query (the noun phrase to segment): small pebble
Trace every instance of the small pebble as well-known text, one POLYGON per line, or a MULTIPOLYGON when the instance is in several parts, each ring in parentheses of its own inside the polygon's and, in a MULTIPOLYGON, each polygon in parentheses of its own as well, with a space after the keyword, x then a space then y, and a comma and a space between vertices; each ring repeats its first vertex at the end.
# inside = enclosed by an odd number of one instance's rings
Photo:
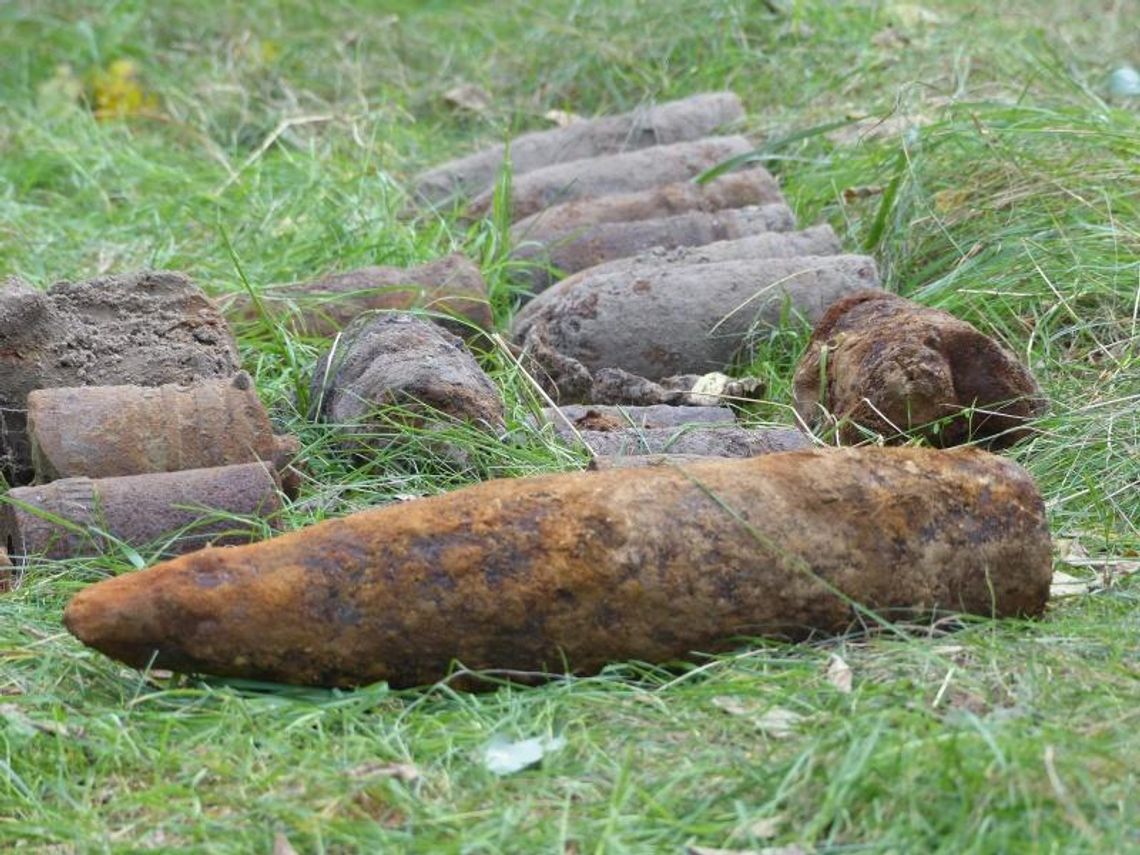
POLYGON ((1140 96, 1140 73, 1133 67, 1126 65, 1117 69, 1109 76, 1108 87, 1110 93, 1115 96, 1124 97, 1135 97, 1140 96))

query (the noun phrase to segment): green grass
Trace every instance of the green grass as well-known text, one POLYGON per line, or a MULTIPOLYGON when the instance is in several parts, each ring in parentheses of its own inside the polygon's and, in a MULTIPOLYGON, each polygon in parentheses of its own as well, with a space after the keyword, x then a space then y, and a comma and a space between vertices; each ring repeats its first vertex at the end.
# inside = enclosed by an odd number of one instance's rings
MULTIPOLYGON (((727 85, 749 107, 748 127, 804 224, 827 219, 852 251, 872 251, 890 288, 963 317, 1007 343, 1033 367, 1052 403, 1040 436, 1010 452, 1039 480, 1055 537, 1075 538, 1094 556, 1136 560, 1140 537, 1140 105, 1109 99, 1102 84, 1110 70, 1140 56, 1140 10, 1134 2, 931 2, 938 24, 914 22, 915 4, 800 2, 453 3, 92 3, 15 0, 0 8, 0 270, 42 285, 146 266, 182 268, 214 294, 374 263, 408 264, 463 249, 482 263, 503 325, 513 299, 497 223, 462 226, 444 216, 402 220, 406 182, 418 168, 543 123, 551 107, 590 115, 727 85), (64 62, 80 80, 121 58, 133 59, 160 105, 152 116, 101 122, 43 88, 64 62), (915 116, 915 130, 853 145, 834 142, 828 131, 855 117, 915 116), (441 94, 457 82, 477 83, 495 96, 486 115, 465 115, 446 106, 441 94)), ((48 852, 150 851, 269 852, 279 832, 300 852, 683 852, 688 845, 744 850, 797 843, 812 852, 1139 852, 1140 588, 1134 578, 1053 605, 1045 619, 915 627, 910 634, 792 646, 767 642, 671 670, 620 662, 601 675, 469 696, 448 688, 338 692, 140 675, 78 645, 59 625, 64 602, 87 583, 133 566, 126 554, 29 566, 17 591, 0 597, 0 847, 48 852), (521 738, 551 734, 567 741, 538 768, 498 779, 480 765, 480 748, 494 735, 521 738), (841 694, 824 675, 834 652, 854 669, 854 691, 841 694), (761 726, 773 708, 804 717, 784 736, 761 726)), ((579 467, 581 459, 521 430, 535 393, 500 352, 483 358, 506 395, 514 444, 459 431, 450 438, 471 448, 471 466, 450 465, 417 436, 364 466, 344 457, 327 431, 303 421, 309 370, 325 344, 259 322, 239 330, 245 363, 280 425, 302 436, 312 473, 283 521, 291 527, 400 497, 440 492, 483 478, 579 467)), ((792 324, 758 343, 757 365, 770 382, 765 416, 788 422, 788 383, 807 331, 792 324)))

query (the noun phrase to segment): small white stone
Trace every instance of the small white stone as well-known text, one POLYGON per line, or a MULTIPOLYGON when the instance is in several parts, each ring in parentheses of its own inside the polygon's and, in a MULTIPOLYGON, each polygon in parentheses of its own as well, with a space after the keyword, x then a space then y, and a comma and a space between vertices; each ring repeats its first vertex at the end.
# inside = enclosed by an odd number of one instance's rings
POLYGON ((1128 97, 1135 97, 1140 96, 1140 73, 1135 68, 1126 65, 1117 69, 1109 76, 1108 87, 1110 93, 1115 96, 1128 97))

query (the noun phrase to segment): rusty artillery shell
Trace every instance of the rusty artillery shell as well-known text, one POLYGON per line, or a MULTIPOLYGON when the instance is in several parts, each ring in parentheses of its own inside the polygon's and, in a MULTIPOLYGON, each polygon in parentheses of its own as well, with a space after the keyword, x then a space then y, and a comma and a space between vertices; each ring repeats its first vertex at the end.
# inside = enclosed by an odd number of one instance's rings
POLYGON ((33 554, 55 559, 104 554, 122 544, 136 549, 161 544, 163 554, 172 555, 198 549, 211 542, 221 544, 247 543, 256 537, 258 528, 234 517, 271 515, 280 508, 276 480, 268 464, 253 463, 211 468, 96 479, 82 477, 57 480, 49 484, 12 489, 6 502, 0 499, 0 541, 17 561, 33 554))
MULTIPOLYGON (((372 266, 322 277, 312 281, 272 287, 258 293, 262 305, 271 316, 281 315, 291 305, 296 306, 295 325, 300 333, 316 336, 331 336, 365 312, 423 309, 435 320, 459 335, 469 338, 492 328, 493 324, 486 284, 477 265, 464 255, 457 253, 413 267, 372 266)), ((246 294, 234 294, 222 303, 228 316, 249 320, 257 317, 259 308, 246 294)))
POLYGON ((820 225, 797 231, 769 231, 700 245, 682 246, 675 248, 655 247, 629 257, 612 260, 582 272, 582 276, 617 273, 640 275, 649 267, 668 265, 700 265, 730 261, 836 255, 842 252, 838 238, 829 225, 820 225))
POLYGON ((788 308, 815 323, 833 302, 846 295, 878 285, 876 262, 867 256, 841 255, 837 256, 741 260, 702 264, 663 265, 651 264, 614 272, 584 270, 536 296, 515 317, 513 334, 517 343, 525 342, 529 328, 540 326, 546 346, 563 355, 579 361, 586 369, 619 368, 653 381, 674 374, 722 371, 748 342, 756 330, 777 326, 788 308))
MULTIPOLYGON (((510 167, 516 176, 552 164, 624 151, 702 138, 744 115, 739 97, 729 91, 696 95, 685 99, 637 109, 625 114, 577 122, 566 127, 524 134, 510 142, 510 167)), ((457 196, 473 196, 490 188, 503 166, 507 148, 500 144, 449 162, 419 175, 414 182, 418 195, 432 204, 442 204, 457 196)))
POLYGON ((557 238, 548 243, 524 242, 511 253, 514 260, 528 260, 536 263, 522 272, 535 293, 549 286, 556 278, 552 267, 568 275, 616 259, 627 258, 657 247, 667 250, 682 247, 697 247, 717 242, 732 241, 753 235, 788 232, 795 227, 795 216, 786 204, 771 204, 710 212, 692 211, 666 217, 621 223, 605 223, 557 238))
MULTIPOLYGON (((550 165, 517 176, 512 180, 511 193, 512 221, 516 221, 556 204, 580 198, 638 191, 691 179, 724 161, 752 150, 754 146, 743 136, 707 137, 709 138, 550 165)), ((470 214, 482 217, 491 211, 494 190, 487 190, 471 201, 470 214)))
POLYGON ((399 405, 420 424, 441 424, 450 421, 467 422, 497 433, 503 427, 504 405, 501 393, 459 338, 424 320, 406 314, 386 314, 361 319, 348 328, 333 350, 318 359, 310 385, 310 417, 339 425, 353 448, 382 448, 407 438, 405 431, 385 427, 383 417, 377 418, 377 410, 387 405, 399 405))
POLYGON ((1044 609, 1051 576, 1051 550, 1043 504, 1032 478, 1013 462, 975 449, 857 448, 796 452, 683 467, 572 473, 492 481, 436 497, 361 512, 247 546, 199 551, 152 568, 100 582, 77 595, 65 610, 65 624, 81 641, 128 664, 177 670, 330 686, 386 681, 395 686, 419 685, 442 679, 457 660, 470 668, 589 673, 615 660, 673 661, 690 653, 730 649, 741 636, 775 635, 799 640, 817 632, 837 633, 881 615, 893 618, 949 610, 990 616, 1037 615, 1044 609))
POLYGON ((637 192, 587 197, 553 206, 516 222, 511 229, 512 241, 517 244, 529 240, 547 243, 561 236, 603 223, 620 223, 660 218, 693 211, 709 212, 750 206, 787 203, 775 180, 765 168, 753 166, 737 172, 726 173, 704 184, 687 181, 657 186, 637 192))
POLYGON ((95 478, 210 467, 259 461, 279 461, 294 444, 291 439, 274 437, 267 415, 248 374, 242 372, 230 378, 202 381, 188 385, 138 386, 101 386, 43 389, 28 395, 28 425, 34 466, 40 482, 76 476, 95 478))
POLYGON ((913 429, 935 446, 946 447, 979 440, 994 448, 1009 446, 1031 433, 1026 423, 1044 412, 1046 403, 1034 378, 1010 351, 966 322, 943 311, 925 307, 884 291, 868 291, 851 295, 833 305, 818 324, 795 374, 793 389, 797 411, 806 422, 819 424, 825 418, 835 419, 841 440, 858 443, 872 431, 893 442, 904 441, 913 429))

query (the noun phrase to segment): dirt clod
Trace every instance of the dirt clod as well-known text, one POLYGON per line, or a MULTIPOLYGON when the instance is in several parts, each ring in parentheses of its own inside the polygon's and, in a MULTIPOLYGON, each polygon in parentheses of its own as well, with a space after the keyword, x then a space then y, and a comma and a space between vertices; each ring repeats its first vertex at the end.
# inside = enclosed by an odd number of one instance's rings
POLYGON ((79 283, 59 282, 44 293, 13 279, 0 286, 0 469, 11 484, 25 484, 32 478, 31 454, 26 431, 26 397, 32 390, 53 387, 133 384, 147 386, 190 382, 202 378, 231 376, 240 368, 236 342, 220 312, 183 273, 157 271, 105 277, 79 283))

